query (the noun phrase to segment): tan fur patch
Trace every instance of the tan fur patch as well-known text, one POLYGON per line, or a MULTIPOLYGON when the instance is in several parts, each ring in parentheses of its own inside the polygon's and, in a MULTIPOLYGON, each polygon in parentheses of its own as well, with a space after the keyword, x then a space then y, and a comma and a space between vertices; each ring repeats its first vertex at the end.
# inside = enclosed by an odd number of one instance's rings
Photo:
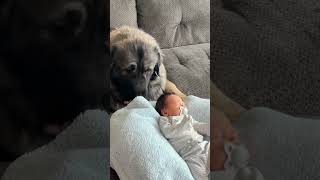
POLYGON ((110 45, 115 44, 118 46, 125 48, 129 41, 130 42, 137 41, 141 41, 148 45, 152 46, 153 47, 157 47, 160 49, 158 44, 156 40, 150 35, 139 29, 134 28, 129 26, 122 26, 118 28, 117 28, 110 33, 110 45))

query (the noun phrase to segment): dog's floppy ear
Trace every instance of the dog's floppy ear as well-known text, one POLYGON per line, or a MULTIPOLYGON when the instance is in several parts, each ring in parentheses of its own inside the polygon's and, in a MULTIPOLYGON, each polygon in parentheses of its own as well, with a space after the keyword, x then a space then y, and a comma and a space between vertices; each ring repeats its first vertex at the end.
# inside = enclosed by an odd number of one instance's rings
POLYGON ((160 72, 160 63, 157 63, 154 68, 153 73, 150 80, 152 80, 150 81, 157 79, 155 78, 159 77, 159 72, 160 74, 159 70, 160 72))
POLYGON ((154 46, 154 52, 156 52, 158 56, 159 62, 162 63, 163 61, 163 54, 160 48, 161 47, 156 46, 155 48, 154 46))
POLYGON ((160 74, 160 66, 163 61, 163 55, 161 50, 159 46, 155 46, 157 47, 153 47, 155 48, 153 49, 156 54, 157 52, 158 57, 158 61, 155 66, 153 70, 153 73, 150 79, 151 81, 157 79, 158 76, 159 78, 160 74))

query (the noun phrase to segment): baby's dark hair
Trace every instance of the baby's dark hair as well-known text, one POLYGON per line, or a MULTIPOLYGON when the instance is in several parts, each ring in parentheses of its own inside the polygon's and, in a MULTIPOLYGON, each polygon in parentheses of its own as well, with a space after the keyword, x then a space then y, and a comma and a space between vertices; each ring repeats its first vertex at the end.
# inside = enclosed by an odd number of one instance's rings
POLYGON ((166 103, 165 105, 165 102, 168 96, 173 95, 175 95, 175 93, 165 93, 161 95, 157 100, 155 107, 156 111, 162 116, 161 110, 165 107, 166 103))

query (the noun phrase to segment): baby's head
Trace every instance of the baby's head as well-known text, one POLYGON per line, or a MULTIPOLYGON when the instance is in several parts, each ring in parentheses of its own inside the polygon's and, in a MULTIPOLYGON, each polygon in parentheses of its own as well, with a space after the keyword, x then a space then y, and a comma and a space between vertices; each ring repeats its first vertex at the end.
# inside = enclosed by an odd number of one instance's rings
POLYGON ((173 93, 165 93, 159 97, 156 103, 155 109, 156 109, 158 113, 162 116, 177 116, 181 115, 182 107, 184 107, 184 103, 182 99, 178 96, 173 93))

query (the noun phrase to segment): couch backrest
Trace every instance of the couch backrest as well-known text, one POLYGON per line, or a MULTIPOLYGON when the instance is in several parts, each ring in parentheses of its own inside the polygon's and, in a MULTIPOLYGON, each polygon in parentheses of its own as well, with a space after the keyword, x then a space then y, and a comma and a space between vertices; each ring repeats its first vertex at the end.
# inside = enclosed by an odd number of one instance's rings
POLYGON ((110 26, 111 28, 118 27, 122 25, 127 25, 131 26, 138 27, 137 22, 137 21, 136 0, 111 0, 110 3, 110 26))
POLYGON ((111 0, 110 9, 111 20, 110 18, 111 27, 116 27, 122 25, 129 25, 141 28, 156 38, 162 48, 168 48, 193 44, 210 43, 210 0, 111 0))

